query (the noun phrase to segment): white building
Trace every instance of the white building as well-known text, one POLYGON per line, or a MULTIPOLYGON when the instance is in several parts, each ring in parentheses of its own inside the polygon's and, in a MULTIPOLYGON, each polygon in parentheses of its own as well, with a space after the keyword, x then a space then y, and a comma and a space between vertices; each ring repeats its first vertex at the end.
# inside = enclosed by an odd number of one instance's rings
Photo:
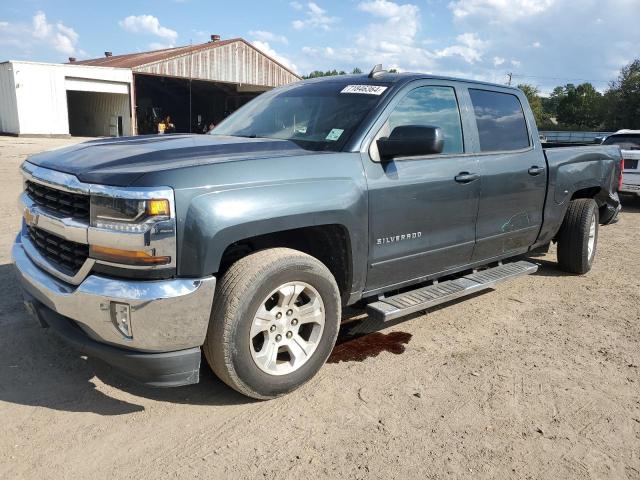
POLYGON ((155 133, 158 120, 167 115, 171 116, 177 132, 199 132, 210 123, 216 124, 231 112, 261 93, 274 87, 297 81, 299 76, 243 39, 219 40, 219 36, 212 36, 212 40, 207 43, 150 52, 116 55, 106 52, 104 57, 81 61, 70 58, 69 64, 58 64, 15 61, 0 63, 0 133, 24 136, 118 136, 142 133, 155 133))
POLYGON ((16 61, 0 63, 0 133, 19 135, 64 136, 74 135, 83 136, 115 136, 132 134, 132 104, 133 74, 130 69, 98 67, 66 64, 56 64, 16 61))

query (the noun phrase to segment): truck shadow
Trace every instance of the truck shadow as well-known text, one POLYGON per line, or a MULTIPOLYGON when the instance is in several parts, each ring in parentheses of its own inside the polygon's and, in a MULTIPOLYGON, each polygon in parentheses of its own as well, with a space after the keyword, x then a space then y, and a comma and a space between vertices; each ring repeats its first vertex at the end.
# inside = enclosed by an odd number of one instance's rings
POLYGON ((624 195, 620 197, 622 205, 622 212, 627 213, 640 213, 640 196, 632 195, 634 196, 624 195))
POLYGON ((199 384, 173 389, 158 389, 146 388, 123 377, 110 366, 100 361, 84 357, 72 349, 47 329, 43 329, 24 309, 19 285, 12 264, 0 265, 0 324, 3 334, 0 338, 0 401, 29 406, 35 406, 70 412, 91 412, 101 415, 123 415, 145 410, 143 402, 136 402, 136 397, 176 403, 211 405, 231 405, 252 402, 228 387, 214 376, 203 361, 201 379, 199 384))
MULTIPOLYGON (((105 416, 125 415, 145 410, 144 399, 179 404, 220 406, 247 404, 255 402, 228 387, 214 375, 202 358, 201 378, 198 384, 178 388, 162 389, 146 387, 127 379, 102 361, 84 357, 74 351, 52 333, 41 328, 37 322, 28 315, 23 307, 20 290, 11 265, 0 265, 0 326, 4 333, 0 341, 0 401, 21 405, 39 407, 72 412, 90 412, 105 416)), ((389 323, 377 322, 367 316, 363 309, 352 308, 345 311, 338 341, 343 355, 352 347, 349 343, 401 323, 462 301, 462 299, 389 323)), ((376 354, 376 346, 364 339, 371 356, 376 354)), ((411 336, 405 333, 403 343, 407 343, 411 336)), ((362 348, 363 340, 357 343, 357 348, 362 348)))

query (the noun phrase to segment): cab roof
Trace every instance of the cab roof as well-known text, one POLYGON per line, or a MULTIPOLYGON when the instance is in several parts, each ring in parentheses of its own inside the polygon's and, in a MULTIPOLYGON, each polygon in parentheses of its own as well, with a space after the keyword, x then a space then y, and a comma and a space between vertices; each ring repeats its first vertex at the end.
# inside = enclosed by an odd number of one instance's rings
POLYGON ((304 81, 316 83, 323 82, 331 82, 348 85, 356 82, 359 84, 379 84, 381 83, 395 85, 402 85, 411 81, 417 80, 428 79, 468 83, 504 89, 510 89, 516 91, 520 91, 518 88, 506 85, 467 79, 430 74, 405 72, 401 73, 391 73, 383 71, 372 77, 366 74, 350 74, 319 77, 304 81))

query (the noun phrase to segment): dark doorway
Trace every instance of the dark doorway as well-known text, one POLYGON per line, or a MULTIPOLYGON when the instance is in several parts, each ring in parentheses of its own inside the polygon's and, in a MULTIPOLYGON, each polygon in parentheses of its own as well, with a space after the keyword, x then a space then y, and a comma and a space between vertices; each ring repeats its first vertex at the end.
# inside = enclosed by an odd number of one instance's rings
POLYGON ((112 93, 77 91, 67 90, 67 105, 70 136, 117 136, 130 135, 131 129, 130 104, 129 95, 112 93))
POLYGON ((151 75, 135 74, 136 108, 138 134, 154 134, 158 132, 157 124, 167 116, 171 116, 171 121, 175 126, 174 133, 205 133, 209 123, 217 124, 238 108, 257 96, 261 92, 238 92, 234 84, 229 84, 151 75))

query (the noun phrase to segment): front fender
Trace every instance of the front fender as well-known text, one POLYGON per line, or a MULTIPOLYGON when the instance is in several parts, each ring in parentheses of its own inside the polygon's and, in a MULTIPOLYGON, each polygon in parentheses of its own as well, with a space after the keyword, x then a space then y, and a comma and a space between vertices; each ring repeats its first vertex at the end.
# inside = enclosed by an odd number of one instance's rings
POLYGON ((362 287, 366 270, 367 240, 367 203, 366 186, 359 159, 357 163, 349 162, 350 153, 323 156, 324 164, 292 165, 287 173, 289 179, 275 180, 246 168, 243 183, 230 182, 214 188, 187 189, 176 192, 176 202, 184 207, 178 242, 178 271, 180 276, 196 277, 205 272, 210 276, 218 271, 223 254, 228 246, 241 240, 261 235, 306 227, 325 225, 340 225, 348 232, 351 251, 353 281, 352 288, 357 289, 362 287), (256 174, 256 181, 249 180, 256 174), (340 158, 342 163, 333 163, 340 158), (340 176, 329 176, 338 172, 340 176))

